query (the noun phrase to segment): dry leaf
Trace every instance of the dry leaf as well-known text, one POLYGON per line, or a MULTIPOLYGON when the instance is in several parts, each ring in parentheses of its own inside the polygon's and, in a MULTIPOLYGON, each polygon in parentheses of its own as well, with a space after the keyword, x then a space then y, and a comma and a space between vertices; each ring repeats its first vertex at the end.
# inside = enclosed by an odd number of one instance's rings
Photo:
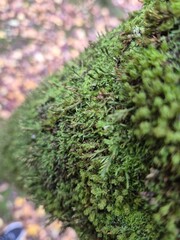
POLYGON ((38 237, 38 236, 40 232, 41 228, 38 224, 34 223, 35 224, 30 224, 26 227, 27 235, 28 236, 34 237, 38 237))

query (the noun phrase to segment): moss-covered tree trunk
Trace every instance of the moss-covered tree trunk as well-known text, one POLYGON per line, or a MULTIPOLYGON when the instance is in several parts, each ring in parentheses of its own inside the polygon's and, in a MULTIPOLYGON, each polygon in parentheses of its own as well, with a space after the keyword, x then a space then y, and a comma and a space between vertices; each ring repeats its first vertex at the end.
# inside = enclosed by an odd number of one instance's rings
POLYGON ((12 173, 38 203, 43 204, 49 213, 76 228, 82 240, 96 239, 111 240, 153 240, 158 239, 175 240, 180 238, 179 232, 180 200, 179 189, 180 165, 180 86, 179 45, 180 31, 179 26, 180 2, 176 0, 146 1, 143 8, 120 27, 100 38, 97 42, 92 44, 79 58, 65 66, 63 72, 58 72, 45 81, 39 88, 30 95, 25 103, 16 112, 1 131, 0 161, 3 167, 2 172, 8 171, 9 181, 12 173))

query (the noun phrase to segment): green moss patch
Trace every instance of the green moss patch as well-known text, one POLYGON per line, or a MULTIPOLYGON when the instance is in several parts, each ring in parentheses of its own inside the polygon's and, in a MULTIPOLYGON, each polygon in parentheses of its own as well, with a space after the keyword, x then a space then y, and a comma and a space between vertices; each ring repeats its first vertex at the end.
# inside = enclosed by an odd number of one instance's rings
POLYGON ((130 19, 118 28, 101 37, 98 42, 92 44, 79 58, 65 66, 63 72, 58 72, 45 81, 40 87, 29 96, 26 102, 12 117, 3 132, 6 140, 2 140, 0 152, 2 161, 5 165, 10 165, 9 174, 18 175, 19 181, 38 203, 43 204, 48 212, 54 217, 63 220, 66 225, 74 226, 78 231, 81 239, 129 240, 152 240, 156 239, 173 240, 180 238, 178 229, 180 212, 179 204, 180 148, 180 97, 179 78, 180 74, 179 59, 179 42, 180 34, 179 25, 180 5, 178 0, 165 1, 145 1, 143 9, 132 15, 130 19))

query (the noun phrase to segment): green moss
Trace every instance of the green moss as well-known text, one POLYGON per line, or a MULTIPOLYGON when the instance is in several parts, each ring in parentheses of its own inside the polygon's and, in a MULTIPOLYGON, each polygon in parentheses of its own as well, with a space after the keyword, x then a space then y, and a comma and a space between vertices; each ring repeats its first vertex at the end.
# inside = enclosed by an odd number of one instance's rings
POLYGON ((3 133, 7 138, 1 146, 2 159, 20 172, 19 180, 38 203, 43 204, 48 212, 54 217, 63 220, 66 225, 73 225, 79 232, 81 239, 102 239, 106 240, 125 239, 139 240, 170 239, 178 239, 179 235, 178 228, 180 211, 179 206, 179 187, 178 180, 180 172, 179 163, 180 128, 179 121, 180 110, 179 67, 179 5, 177 0, 165 1, 145 1, 144 8, 139 12, 132 15, 130 19, 117 29, 101 37, 97 43, 93 43, 78 59, 66 65, 63 71, 55 74, 47 80, 33 93, 29 96, 26 102, 12 117, 3 133))

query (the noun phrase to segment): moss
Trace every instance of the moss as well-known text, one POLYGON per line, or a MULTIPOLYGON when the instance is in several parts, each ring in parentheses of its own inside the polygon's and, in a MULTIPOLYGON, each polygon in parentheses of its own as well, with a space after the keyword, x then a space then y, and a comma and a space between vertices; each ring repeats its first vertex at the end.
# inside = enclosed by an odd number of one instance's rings
POLYGON ((180 127, 179 122, 180 108, 179 69, 179 4, 177 0, 165 1, 145 1, 143 9, 132 15, 130 19, 118 28, 101 37, 97 43, 93 43, 79 58, 65 66, 63 72, 58 72, 45 81, 38 89, 29 96, 25 104, 12 116, 3 132, 7 139, 1 146, 2 159, 11 164, 15 170, 19 169, 19 182, 24 184, 25 188, 34 198, 37 203, 42 203, 51 215, 64 221, 66 225, 73 225, 79 232, 81 239, 112 239, 152 240, 157 239, 174 240, 179 238, 179 187, 178 180, 180 171, 179 164, 180 127))

